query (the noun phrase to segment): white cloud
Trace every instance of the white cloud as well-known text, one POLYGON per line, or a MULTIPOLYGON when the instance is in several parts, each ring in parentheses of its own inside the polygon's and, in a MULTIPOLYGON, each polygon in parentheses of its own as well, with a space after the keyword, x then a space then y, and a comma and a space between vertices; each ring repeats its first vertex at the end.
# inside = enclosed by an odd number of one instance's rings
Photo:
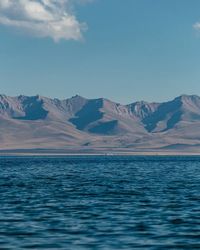
POLYGON ((79 22, 76 17, 73 13, 72 8, 73 4, 78 3, 86 3, 92 0, 0 0, 0 25, 9 26, 26 32, 32 35, 39 37, 50 37, 57 41, 61 39, 70 40, 70 39, 77 40, 82 39, 82 32, 86 29, 86 24, 79 22))
POLYGON ((199 30, 200 30, 200 22, 198 22, 194 24, 193 27, 194 29, 199 30))

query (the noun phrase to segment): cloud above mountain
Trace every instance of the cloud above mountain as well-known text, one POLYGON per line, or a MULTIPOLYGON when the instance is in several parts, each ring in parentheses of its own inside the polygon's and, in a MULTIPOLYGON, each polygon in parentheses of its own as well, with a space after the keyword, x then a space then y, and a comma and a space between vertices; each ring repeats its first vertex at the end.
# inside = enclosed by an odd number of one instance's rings
POLYGON ((81 3, 86 3, 92 0, 14 0, 0 0, 0 25, 9 26, 27 33, 37 37, 49 37, 56 41, 63 39, 68 40, 81 40, 83 31, 87 28, 86 23, 81 23, 77 18, 73 11, 74 4, 81 3))
POLYGON ((200 30, 200 22, 196 22, 193 26, 194 29, 199 30, 200 30))

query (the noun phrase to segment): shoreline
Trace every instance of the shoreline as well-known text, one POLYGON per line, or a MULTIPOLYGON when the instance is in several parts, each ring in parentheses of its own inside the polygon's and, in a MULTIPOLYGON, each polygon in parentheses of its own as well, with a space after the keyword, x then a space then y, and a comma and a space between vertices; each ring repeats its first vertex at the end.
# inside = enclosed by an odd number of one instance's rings
POLYGON ((102 156, 107 157, 122 156, 120 157, 127 156, 200 156, 200 152, 177 151, 156 151, 158 152, 152 151, 141 151, 123 152, 119 151, 111 152, 77 152, 63 152, 55 151, 57 152, 49 151, 44 152, 32 151, 33 150, 28 151, 28 150, 23 151, 0 150, 0 157, 10 157, 8 156, 17 157, 41 156, 48 157, 54 157, 81 156, 102 156))

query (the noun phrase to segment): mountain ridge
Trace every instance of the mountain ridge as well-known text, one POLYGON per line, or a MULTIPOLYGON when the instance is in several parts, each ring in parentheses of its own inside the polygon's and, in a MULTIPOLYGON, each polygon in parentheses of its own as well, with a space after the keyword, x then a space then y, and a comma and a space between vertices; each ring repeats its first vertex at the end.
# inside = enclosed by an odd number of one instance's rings
POLYGON ((39 148, 80 148, 118 148, 139 150, 166 148, 174 148, 170 145, 184 145, 185 148, 197 145, 200 145, 200 97, 197 95, 181 95, 169 101, 163 102, 154 102, 138 101, 125 105, 103 98, 89 99, 78 95, 65 99, 51 98, 38 95, 32 96, 21 95, 13 97, 5 95, 0 95, 0 149, 39 148))

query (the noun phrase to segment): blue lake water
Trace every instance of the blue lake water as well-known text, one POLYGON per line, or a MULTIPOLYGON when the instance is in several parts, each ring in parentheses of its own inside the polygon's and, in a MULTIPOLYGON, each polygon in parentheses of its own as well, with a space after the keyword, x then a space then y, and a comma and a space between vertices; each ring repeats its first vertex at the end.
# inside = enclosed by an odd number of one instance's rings
POLYGON ((200 249, 200 157, 149 157, 92 156, 84 157, 0 157, 0 249, 64 249, 68 250, 95 249, 115 250, 120 249, 200 249))

